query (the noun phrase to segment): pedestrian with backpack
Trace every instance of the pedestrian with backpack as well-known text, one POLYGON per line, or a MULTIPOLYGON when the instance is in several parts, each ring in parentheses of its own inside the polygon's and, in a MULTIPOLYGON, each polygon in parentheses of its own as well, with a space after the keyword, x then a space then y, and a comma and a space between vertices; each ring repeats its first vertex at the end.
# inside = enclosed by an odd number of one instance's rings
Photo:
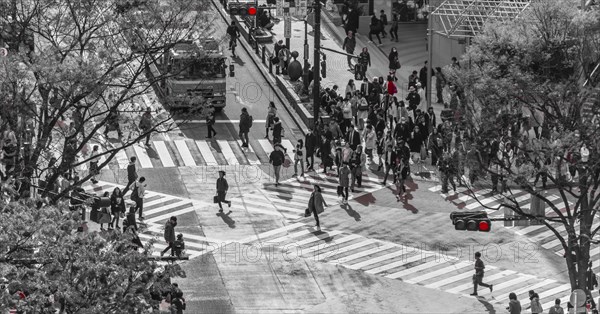
POLYGON ((239 135, 241 139, 242 143, 242 148, 248 148, 248 140, 249 142, 248 135, 249 131, 252 126, 253 122, 253 117, 248 113, 247 108, 242 108, 240 117, 239 128, 239 135))
POLYGON ((133 189, 130 197, 133 202, 134 200, 135 204, 135 210, 138 211, 138 216, 140 220, 144 219, 143 212, 143 202, 145 194, 146 182, 145 184, 146 179, 142 176, 133 185, 133 189))

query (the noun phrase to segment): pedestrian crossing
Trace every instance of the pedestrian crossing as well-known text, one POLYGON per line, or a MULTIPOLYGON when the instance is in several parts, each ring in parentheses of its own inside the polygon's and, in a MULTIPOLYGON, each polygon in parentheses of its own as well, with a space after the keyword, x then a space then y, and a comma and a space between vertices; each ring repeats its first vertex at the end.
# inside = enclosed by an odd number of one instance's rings
MULTIPOLYGON (((232 202, 231 210, 247 210, 251 213, 273 215, 280 216, 286 219, 296 219, 303 217, 315 184, 319 185, 322 190, 322 195, 326 203, 330 206, 334 206, 340 203, 337 194, 338 178, 333 172, 323 173, 311 171, 305 173, 305 176, 298 176, 282 181, 277 186, 273 183, 266 183, 262 189, 246 193, 240 197, 239 201, 232 202)), ((365 195, 384 188, 381 184, 382 179, 375 174, 364 172, 362 176, 362 185, 359 187, 355 185, 354 192, 349 191, 350 194, 347 200, 358 199, 365 195)))
MULTIPOLYGON (((476 210, 483 210, 487 212, 489 217, 496 218, 504 217, 504 210, 498 208, 504 200, 501 194, 492 195, 491 189, 481 189, 473 188, 470 192, 467 188, 459 187, 456 192, 440 193, 441 197, 454 204, 458 209, 471 211, 476 210)), ((530 226, 522 226, 510 227, 514 232, 524 237, 529 241, 540 244, 542 248, 550 251, 560 256, 564 256, 564 251, 560 241, 551 230, 544 225, 532 225, 530 226)), ((511 199, 518 203, 522 208, 526 209, 531 206, 531 194, 521 190, 513 190, 511 199)), ((565 203, 562 198, 557 195, 551 194, 546 194, 545 197, 564 214, 566 213, 565 203)), ((590 255, 590 261, 596 261, 600 260, 600 246, 596 244, 592 244, 590 255)), ((563 224, 559 223, 553 223, 552 225, 565 239, 567 236, 567 231, 563 224)), ((556 216, 556 212, 546 204, 546 216, 556 216)), ((428 189, 432 192, 437 192, 441 191, 441 184, 428 189)), ((591 230, 600 227, 600 219, 595 219, 591 230)), ((593 268, 596 273, 600 272, 600 263, 594 263, 593 268)), ((497 226, 503 225, 498 222, 497 226)), ((569 202, 569 206, 574 205, 569 202)))
MULTIPOLYGON (((146 190, 144 200, 144 208, 143 213, 145 217, 143 221, 147 228, 143 232, 138 234, 143 244, 145 245, 154 238, 156 241, 153 246, 153 255, 159 256, 161 251, 166 247, 163 238, 164 229, 163 224, 172 216, 180 216, 195 211, 194 201, 156 192, 146 190)), ((176 232, 183 234, 186 246, 186 254, 191 258, 197 257, 212 251, 218 248, 222 241, 208 239, 200 236, 183 232, 176 232)), ((90 184, 82 187, 88 193, 100 196, 107 192, 112 193, 116 187, 123 189, 122 185, 100 181, 98 184, 90 184)), ((128 200, 131 194, 131 189, 125 196, 127 206, 133 205, 133 202, 128 200)), ((122 218, 118 225, 122 226, 122 218)))
MULTIPOLYGON (((248 148, 242 147, 242 140, 204 140, 182 139, 168 141, 156 140, 150 142, 150 146, 136 144, 119 151, 111 163, 121 169, 126 169, 131 157, 136 157, 136 165, 137 169, 150 168, 163 168, 186 167, 232 165, 252 165, 269 164, 269 155, 273 150, 273 143, 267 139, 250 140, 248 148)), ((286 154, 293 161, 295 144, 288 139, 283 139, 281 143, 287 150, 286 154)), ((80 170, 88 170, 88 164, 81 164, 80 170)), ((79 157, 79 161, 85 160, 89 155, 79 157)), ((100 157, 100 164, 106 160, 106 156, 100 157)), ((99 145, 101 154, 103 152, 102 145, 99 145)))
MULTIPOLYGON (((298 257, 323 262, 374 275, 380 276, 455 294, 468 296, 473 290, 472 276, 474 273, 474 261, 461 259, 460 256, 440 255, 444 253, 427 251, 399 244, 367 238, 360 235, 325 229, 321 232, 300 223, 284 227, 257 236, 255 240, 247 243, 254 246, 271 247, 279 248, 284 255, 295 251, 298 257)), ((515 292, 519 300, 527 299, 529 290, 537 291, 544 308, 549 308, 556 298, 567 299, 570 292, 570 284, 497 267, 487 264, 483 282, 493 285, 493 292, 486 288, 479 287, 478 294, 494 305, 506 307, 509 293, 515 292)), ((594 292, 596 298, 598 293, 594 292)))

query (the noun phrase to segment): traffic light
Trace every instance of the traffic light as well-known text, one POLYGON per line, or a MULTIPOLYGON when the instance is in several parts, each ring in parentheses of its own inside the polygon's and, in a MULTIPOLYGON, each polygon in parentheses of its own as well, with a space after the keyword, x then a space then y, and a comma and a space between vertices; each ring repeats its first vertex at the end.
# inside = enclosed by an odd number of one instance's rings
POLYGON ((489 232, 491 229, 491 220, 487 217, 487 213, 484 211, 470 211, 466 212, 453 212, 449 215, 456 230, 478 231, 483 232, 489 232))
POLYGON ((231 15, 248 16, 246 15, 252 16, 256 16, 258 11, 254 3, 249 3, 229 2, 228 7, 229 5, 229 14, 231 15))

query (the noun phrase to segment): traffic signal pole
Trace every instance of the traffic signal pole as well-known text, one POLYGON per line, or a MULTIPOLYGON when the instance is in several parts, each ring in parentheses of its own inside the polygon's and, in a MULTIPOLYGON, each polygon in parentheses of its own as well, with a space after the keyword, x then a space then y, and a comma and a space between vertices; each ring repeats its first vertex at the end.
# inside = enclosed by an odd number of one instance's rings
POLYGON ((320 29, 320 23, 321 5, 320 0, 316 0, 314 6, 314 24, 313 28, 314 32, 314 60, 313 67, 314 65, 313 76, 314 81, 313 90, 313 127, 316 127, 319 118, 320 108, 320 46, 321 48, 320 41, 321 34, 320 29))

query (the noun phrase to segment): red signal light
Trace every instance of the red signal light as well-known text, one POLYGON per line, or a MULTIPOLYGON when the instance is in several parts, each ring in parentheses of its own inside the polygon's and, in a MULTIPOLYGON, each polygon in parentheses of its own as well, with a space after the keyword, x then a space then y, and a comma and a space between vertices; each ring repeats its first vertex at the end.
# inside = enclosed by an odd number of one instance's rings
POLYGON ((491 223, 488 221, 480 221, 479 224, 479 231, 484 232, 489 232, 491 228, 491 223))
POLYGON ((248 11, 248 15, 253 16, 255 16, 257 13, 257 9, 254 7, 249 7, 247 11, 248 11))

